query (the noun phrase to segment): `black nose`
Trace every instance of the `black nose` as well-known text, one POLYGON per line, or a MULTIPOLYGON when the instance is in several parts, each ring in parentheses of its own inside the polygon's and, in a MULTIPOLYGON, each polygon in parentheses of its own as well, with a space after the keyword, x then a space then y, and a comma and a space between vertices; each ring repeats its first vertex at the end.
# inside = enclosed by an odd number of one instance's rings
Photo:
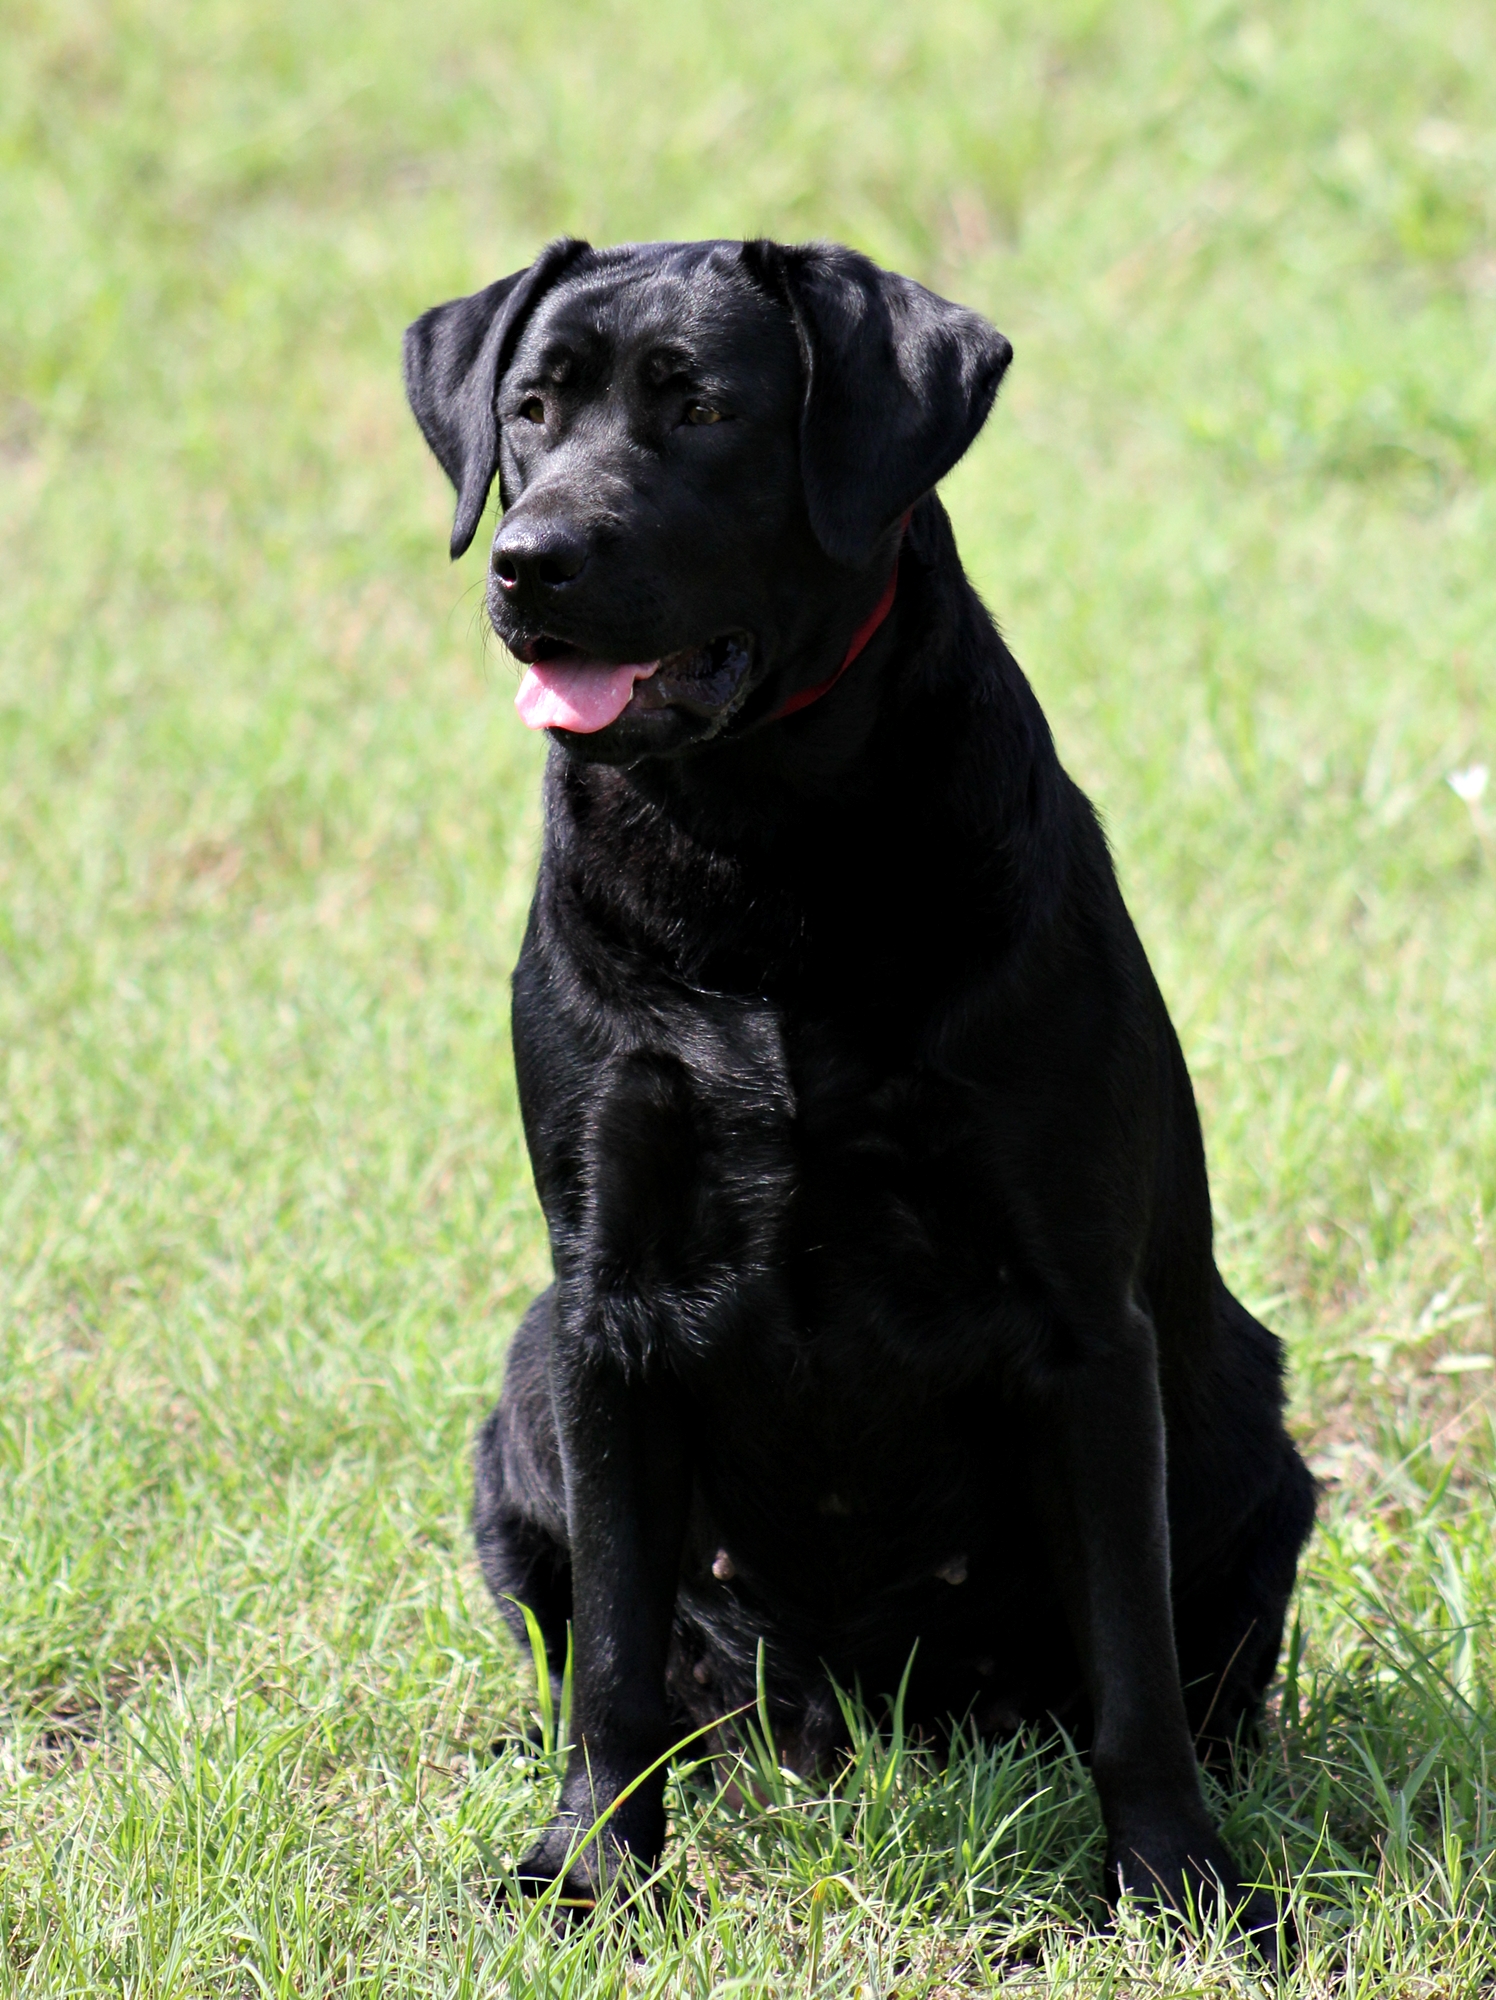
POLYGON ((547 595, 575 581, 586 565, 588 551, 581 531, 564 521, 551 519, 514 520, 503 523, 494 542, 490 568, 507 595, 547 595))

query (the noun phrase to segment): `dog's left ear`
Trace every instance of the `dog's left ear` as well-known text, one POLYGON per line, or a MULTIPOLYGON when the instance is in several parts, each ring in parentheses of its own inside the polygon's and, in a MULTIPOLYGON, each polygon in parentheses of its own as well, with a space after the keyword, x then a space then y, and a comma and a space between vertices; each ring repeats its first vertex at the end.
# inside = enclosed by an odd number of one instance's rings
POLYGON ((868 561, 881 535, 955 465, 983 426, 1013 352, 1009 341, 979 316, 839 245, 789 247, 762 240, 743 244, 744 264, 759 284, 788 307, 800 342, 804 380, 801 426, 802 475, 812 527, 829 556, 850 566, 868 561))
POLYGON ((408 400, 429 446, 458 492, 451 542, 453 560, 463 554, 474 538, 499 461, 499 429, 495 403, 497 388, 528 315, 543 294, 589 245, 574 238, 554 241, 530 267, 497 281, 478 293, 431 308, 408 328, 404 338, 404 378, 408 400))

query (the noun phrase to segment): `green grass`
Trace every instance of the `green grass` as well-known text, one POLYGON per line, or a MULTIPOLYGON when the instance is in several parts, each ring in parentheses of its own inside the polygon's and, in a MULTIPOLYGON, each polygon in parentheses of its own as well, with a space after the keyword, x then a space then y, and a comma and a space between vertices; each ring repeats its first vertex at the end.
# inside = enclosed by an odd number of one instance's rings
POLYGON ((478 622, 480 555, 447 570, 448 495, 402 406, 397 336, 416 310, 525 262, 547 235, 838 235, 990 312, 1019 357, 986 437, 947 489, 969 564, 1044 698, 1066 759, 1096 797, 1198 1080, 1227 1276, 1290 1340, 1296 1425, 1326 1486, 1286 1679, 1264 1742, 1221 1805, 1237 1848, 1288 1889, 1304 1941, 1293 1993, 1465 1997, 1496 1979, 1496 1499, 1491 1476, 1496 1340, 1496 786, 1467 803, 1445 780, 1496 760, 1496 21, 1486 0, 1148 1, 769 0, 658 5, 4 0, 0 38, 0 1993, 45 1996, 604 1994, 1252 1993, 1266 1982, 1217 1942, 1095 1930, 1097 1818, 1084 1774, 1025 1745, 970 1750, 936 1771, 907 1745, 870 1743, 841 1788, 813 1794, 763 1769, 756 1804, 734 1804, 683 1774, 660 1892, 614 1923, 567 1934, 516 1917, 492 1892, 549 1803, 547 1766, 502 1742, 535 1695, 478 1582, 465 1529, 467 1443, 500 1378, 505 1335, 546 1269, 508 1068, 506 983, 535 863, 537 758, 478 622))

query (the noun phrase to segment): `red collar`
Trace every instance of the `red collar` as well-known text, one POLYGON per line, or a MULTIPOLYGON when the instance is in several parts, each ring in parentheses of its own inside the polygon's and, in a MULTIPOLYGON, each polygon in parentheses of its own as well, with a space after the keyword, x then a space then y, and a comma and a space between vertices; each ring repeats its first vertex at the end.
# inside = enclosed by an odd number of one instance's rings
POLYGON ((891 612, 896 596, 903 539, 908 520, 907 514, 901 526, 900 550, 880 598, 870 614, 854 633, 842 661, 830 676, 818 684, 791 695, 771 717, 770 721, 782 719, 798 712, 818 701, 835 686, 867 646, 891 612))

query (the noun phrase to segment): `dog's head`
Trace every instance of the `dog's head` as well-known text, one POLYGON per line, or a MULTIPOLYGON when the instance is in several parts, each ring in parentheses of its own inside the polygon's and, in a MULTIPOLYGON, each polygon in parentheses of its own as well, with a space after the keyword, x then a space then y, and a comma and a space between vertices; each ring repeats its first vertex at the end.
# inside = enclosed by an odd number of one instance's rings
POLYGON ((985 421, 1012 349, 983 319, 841 247, 724 242, 634 245, 603 251, 562 239, 526 270, 424 314, 405 335, 405 384, 423 434, 457 490, 452 556, 470 546, 497 473, 504 513, 492 545, 487 604, 496 633, 528 669, 518 697, 522 714, 580 754, 616 763, 675 753, 776 716, 784 700, 825 673, 886 584, 903 516, 958 460, 985 421))

